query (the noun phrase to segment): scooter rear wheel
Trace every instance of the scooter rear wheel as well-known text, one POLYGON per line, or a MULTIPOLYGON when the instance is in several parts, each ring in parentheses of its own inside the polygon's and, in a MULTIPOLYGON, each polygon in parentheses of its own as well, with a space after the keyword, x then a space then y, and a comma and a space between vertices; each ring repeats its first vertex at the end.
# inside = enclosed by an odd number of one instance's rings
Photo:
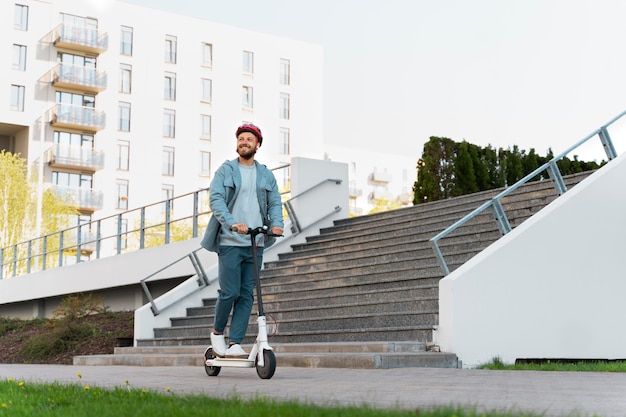
POLYGON ((206 372, 208 376, 218 376, 221 370, 221 367, 214 366, 210 366, 206 365, 206 360, 209 359, 213 359, 215 358, 215 354, 213 353, 212 346, 209 346, 206 350, 204 354, 205 372, 206 372))
POLYGON ((263 350, 264 365, 262 366, 259 365, 257 359, 256 368, 258 376, 262 379, 270 379, 274 375, 276 368, 276 358, 272 350, 263 350))

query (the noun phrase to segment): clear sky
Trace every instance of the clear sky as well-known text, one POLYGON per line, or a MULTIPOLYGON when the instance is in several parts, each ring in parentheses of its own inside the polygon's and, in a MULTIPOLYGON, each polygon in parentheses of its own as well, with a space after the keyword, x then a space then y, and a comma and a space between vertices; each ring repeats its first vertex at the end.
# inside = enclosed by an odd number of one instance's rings
MULTIPOLYGON (((626 109, 626 0, 251 0, 124 0, 129 2, 322 45, 325 59, 325 142, 333 144, 351 146, 420 157, 424 143, 431 136, 442 136, 458 141, 465 140, 483 146, 533 148, 543 156, 550 147, 558 154, 626 109)), ((600 142, 595 139, 578 153, 583 160, 604 158, 600 142)), ((619 154, 626 150, 626 138, 610 130, 619 154)))

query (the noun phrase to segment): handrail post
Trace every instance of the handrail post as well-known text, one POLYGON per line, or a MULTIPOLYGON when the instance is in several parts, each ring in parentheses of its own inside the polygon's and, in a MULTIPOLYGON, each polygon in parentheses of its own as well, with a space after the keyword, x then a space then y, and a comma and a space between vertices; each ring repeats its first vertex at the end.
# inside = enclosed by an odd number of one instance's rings
POLYGON ((82 251, 81 247, 82 243, 82 224, 79 224, 77 230, 77 234, 76 261, 78 263, 80 263, 81 259, 81 255, 82 251))
POLYGON ((166 199, 165 204, 166 204, 165 217, 164 234, 165 244, 169 244, 170 242, 170 233, 171 211, 171 205, 172 200, 170 199, 166 199))
POLYGON ((97 220, 96 233, 96 259, 100 259, 101 241, 101 219, 97 220))
POLYGON ((28 241, 27 250, 27 273, 29 273, 31 272, 31 268, 32 248, 32 240, 30 240, 28 241))
POLYGON ((198 237, 198 226, 199 198, 199 191, 195 191, 193 195, 193 207, 192 228, 192 237, 194 238, 198 237))
POLYGON ((145 206, 140 208, 140 249, 144 249, 145 247, 145 206))
POLYGON ((443 272, 444 277, 450 273, 450 272, 444 258, 442 253, 438 245, 437 240, 431 238, 430 243, 435 255, 438 263, 443 272))
POLYGON ((555 159, 551 159, 553 160, 549 161, 547 170, 550 177, 554 183, 558 195, 564 194, 567 190, 566 186, 555 159))
POLYGON ((61 267, 63 266, 63 260, 64 240, 64 231, 61 231, 59 235, 59 248, 58 253, 59 251, 59 259, 58 266, 61 267))
POLYGON ((17 259, 18 255, 17 248, 17 243, 13 248, 13 277, 17 276, 17 259))
POLYGON ((42 270, 46 270, 47 264, 47 245, 48 237, 46 234, 43 238, 42 260, 42 270))
POLYGON ((494 198, 492 201, 492 209, 497 223, 499 228, 502 235, 509 233, 512 229, 509 222, 501 202, 500 198, 494 198))
POLYGON ((599 129, 598 135, 604 148, 606 154, 609 161, 614 159, 618 156, 614 147, 606 126, 604 126, 599 129))
POLYGON ((208 277, 199 259, 197 254, 197 250, 191 252, 189 256, 193 266, 196 272, 199 277, 199 285, 208 285, 209 281, 208 277))
POLYGON ((118 256, 121 252, 122 246, 121 232, 122 234, 122 215, 121 213, 117 215, 117 227, 116 240, 117 252, 118 256))

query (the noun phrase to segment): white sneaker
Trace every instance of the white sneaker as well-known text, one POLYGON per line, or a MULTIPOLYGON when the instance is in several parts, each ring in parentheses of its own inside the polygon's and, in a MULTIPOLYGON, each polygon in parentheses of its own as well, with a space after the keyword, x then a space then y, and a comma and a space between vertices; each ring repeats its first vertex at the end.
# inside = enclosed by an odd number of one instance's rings
POLYGON ((239 344, 234 344, 229 347, 226 351, 225 357, 228 358, 247 358, 248 354, 243 350, 239 344))
POLYGON ((224 334, 219 335, 211 332, 210 336, 213 352, 215 356, 223 358, 226 354, 227 348, 225 341, 224 334))

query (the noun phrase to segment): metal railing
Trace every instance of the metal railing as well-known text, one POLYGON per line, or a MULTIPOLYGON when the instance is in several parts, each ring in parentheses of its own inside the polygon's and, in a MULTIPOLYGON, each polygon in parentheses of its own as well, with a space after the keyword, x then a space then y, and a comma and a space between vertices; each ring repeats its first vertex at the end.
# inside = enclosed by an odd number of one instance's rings
MULTIPOLYGON (((324 184, 329 182, 333 182, 338 185, 342 183, 342 180, 338 179, 331 179, 329 178, 318 183, 309 188, 302 192, 297 195, 293 196, 288 200, 283 203, 288 216, 291 221, 291 230, 293 234, 300 233, 303 228, 293 207, 292 202, 297 198, 309 193, 324 184)), ((315 222, 320 221, 336 213, 341 210, 341 207, 337 206, 329 213, 323 215, 315 222)))
POLYGON ((150 279, 182 261, 188 259, 193 266, 196 272, 198 288, 196 289, 201 289, 209 285, 210 281, 202 265, 198 256, 197 252, 205 249, 199 248, 182 257, 144 278, 140 282, 142 287, 151 306, 152 313, 157 316, 164 307, 162 306, 160 310, 147 284, 150 279))
POLYGON ((210 213, 208 199, 208 187, 200 190, 96 220, 22 242, 0 249, 0 279, 31 273, 111 256, 191 238, 199 236, 199 232, 207 224, 210 213))
POLYGON ((524 184, 541 174, 545 171, 553 182, 558 196, 563 194, 568 191, 557 163, 567 155, 584 144, 592 138, 598 136, 609 161, 615 159, 617 154, 607 128, 626 115, 626 111, 624 111, 602 126, 561 153, 553 157, 552 159, 518 181, 453 224, 432 238, 430 239, 430 243, 444 276, 450 273, 449 269, 439 245, 439 241, 451 233, 458 228, 464 225, 487 209, 491 209, 495 220, 502 235, 506 234, 512 230, 511 226, 506 215, 502 202, 503 198, 511 194, 524 184))

